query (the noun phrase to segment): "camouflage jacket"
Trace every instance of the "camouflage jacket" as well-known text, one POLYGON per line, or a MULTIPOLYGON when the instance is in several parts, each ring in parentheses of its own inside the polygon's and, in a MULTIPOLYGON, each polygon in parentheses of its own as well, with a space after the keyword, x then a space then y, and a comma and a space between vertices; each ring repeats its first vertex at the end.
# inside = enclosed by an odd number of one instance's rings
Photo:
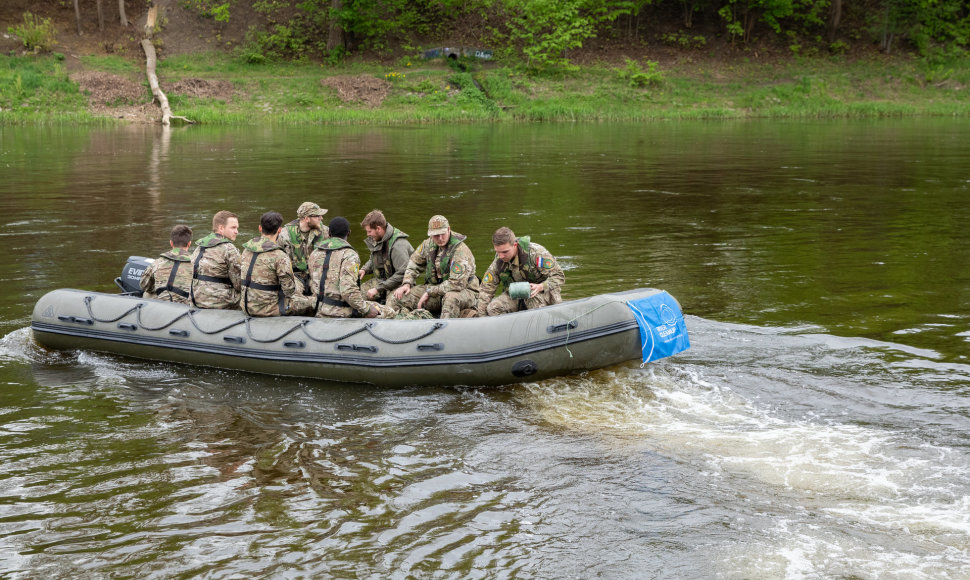
POLYGON ((438 247, 432 238, 427 239, 412 253, 402 282, 414 286, 417 276, 424 272, 429 297, 443 296, 447 293, 461 291, 467 289, 478 292, 479 288, 474 255, 464 242, 466 237, 453 231, 447 245, 443 249, 438 247))
POLYGON ((251 316, 275 316, 285 314, 289 302, 296 293, 296 286, 289 256, 274 242, 265 236, 250 240, 244 244, 241 259, 241 281, 242 291, 241 308, 251 316))
POLYGON ((294 271, 306 272, 308 267, 307 259, 313 251, 315 243, 329 237, 329 228, 322 225, 320 230, 312 229, 305 232, 300 231, 299 218, 283 226, 276 242, 287 254, 292 264, 294 271))
POLYGON ((140 280, 140 286, 145 297, 171 301, 184 304, 190 304, 190 293, 192 274, 190 259, 191 255, 186 249, 176 248, 160 255, 145 271, 140 280))
POLYGON ((478 308, 481 313, 495 295, 496 288, 501 286, 501 292, 507 292, 510 283, 524 281, 542 285, 545 291, 559 290, 564 285, 565 275, 555 258, 542 246, 536 243, 531 243, 528 236, 517 238, 518 246, 518 253, 508 264, 496 256, 483 277, 479 294, 478 308))
POLYGON ((402 284, 407 266, 414 249, 408 240, 408 235, 388 224, 383 238, 375 243, 370 237, 365 238, 365 242, 371 254, 371 259, 360 268, 365 272, 373 273, 378 280, 377 289, 384 292, 391 292, 402 284))
POLYGON ((315 315, 319 317, 344 318, 352 316, 354 312, 364 315, 370 310, 359 287, 359 273, 360 261, 357 253, 346 240, 339 238, 328 238, 317 243, 316 248, 309 258, 309 271, 311 278, 311 289, 316 301, 315 315), (327 270, 322 296, 321 283, 325 266, 327 270))
POLYGON ((191 257, 193 268, 191 295, 191 302, 195 307, 211 309, 232 309, 237 307, 240 296, 240 253, 231 240, 219 234, 211 233, 196 242, 196 248, 191 257))

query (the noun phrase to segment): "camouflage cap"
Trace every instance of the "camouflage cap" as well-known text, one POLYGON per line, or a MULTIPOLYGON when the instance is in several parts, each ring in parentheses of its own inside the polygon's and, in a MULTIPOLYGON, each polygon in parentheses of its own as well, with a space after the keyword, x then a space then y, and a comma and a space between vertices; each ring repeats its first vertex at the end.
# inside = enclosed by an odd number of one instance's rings
POLYGON ((429 220, 428 235, 430 236, 447 233, 450 226, 447 218, 441 215, 435 215, 429 220))
POLYGON ((311 202, 304 202, 298 207, 297 217, 301 218, 317 216, 324 216, 329 210, 321 208, 318 204, 311 202))

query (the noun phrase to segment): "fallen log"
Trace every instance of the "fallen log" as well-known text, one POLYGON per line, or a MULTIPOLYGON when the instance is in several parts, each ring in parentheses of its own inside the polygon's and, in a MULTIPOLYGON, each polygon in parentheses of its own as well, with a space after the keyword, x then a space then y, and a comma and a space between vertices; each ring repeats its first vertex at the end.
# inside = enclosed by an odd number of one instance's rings
POLYGON ((155 48, 151 40, 150 36, 157 14, 157 6, 152 6, 149 12, 145 28, 146 32, 146 37, 141 41, 141 45, 146 55, 146 72, 154 99, 158 101, 163 114, 162 121, 162 126, 169 126, 172 119, 177 119, 193 125, 194 121, 182 116, 173 116, 167 97, 161 89, 156 73, 157 56, 155 48))

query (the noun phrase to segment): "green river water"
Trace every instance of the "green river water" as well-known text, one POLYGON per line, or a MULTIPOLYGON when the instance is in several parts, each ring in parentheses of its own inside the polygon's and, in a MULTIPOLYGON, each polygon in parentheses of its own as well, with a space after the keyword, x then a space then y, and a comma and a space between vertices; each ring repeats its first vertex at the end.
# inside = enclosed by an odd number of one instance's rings
POLYGON ((117 127, 104 129, 0 127, 0 280, 0 577, 173 578, 970 578, 970 231, 970 123, 961 119, 893 119, 865 121, 662 122, 639 125, 483 125, 426 127, 206 128, 117 127), (29 328, 32 304, 49 289, 68 287, 111 292, 127 256, 162 253, 172 224, 187 223, 202 237, 215 211, 229 208, 241 217, 239 244, 255 234, 259 215, 272 208, 289 218, 308 199, 351 221, 351 241, 366 260, 360 219, 375 206, 418 244, 433 213, 446 214, 454 231, 468 235, 481 276, 492 257, 490 235, 503 224, 550 249, 566 270, 565 300, 642 286, 666 289, 682 303, 691 337, 691 350, 641 368, 636 362, 583 375, 499 388, 381 388, 154 363, 87 352, 49 352, 32 343, 29 328))

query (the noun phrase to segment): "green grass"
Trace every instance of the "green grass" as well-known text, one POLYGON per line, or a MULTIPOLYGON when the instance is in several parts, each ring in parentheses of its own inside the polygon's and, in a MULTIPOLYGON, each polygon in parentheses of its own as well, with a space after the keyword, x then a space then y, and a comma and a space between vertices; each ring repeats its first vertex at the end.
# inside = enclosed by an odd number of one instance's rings
MULTIPOLYGON (((696 119, 870 117, 926 115, 968 115, 965 92, 970 81, 970 62, 931 62, 903 59, 848 62, 833 58, 798 59, 772 64, 751 63, 745 60, 714 65, 691 64, 657 72, 646 87, 630 86, 629 65, 601 64, 567 74, 532 76, 511 68, 491 66, 470 73, 459 72, 441 63, 403 60, 390 67, 352 60, 337 66, 316 63, 270 62, 255 65, 228 53, 177 55, 161 61, 157 71, 164 85, 189 78, 231 81, 235 92, 230 102, 168 94, 174 112, 204 124, 225 125, 270 124, 299 125, 336 124, 399 124, 477 122, 561 122, 580 121, 633 122, 664 119, 696 119), (323 78, 338 75, 367 75, 391 81, 391 92, 379 108, 341 101, 334 90, 320 84, 323 78)), ((0 57, 0 123, 102 123, 85 112, 85 98, 68 79, 62 63, 53 57, 0 57)), ((112 56, 83 58, 84 66, 124 76, 142 72, 143 63, 112 56)))

